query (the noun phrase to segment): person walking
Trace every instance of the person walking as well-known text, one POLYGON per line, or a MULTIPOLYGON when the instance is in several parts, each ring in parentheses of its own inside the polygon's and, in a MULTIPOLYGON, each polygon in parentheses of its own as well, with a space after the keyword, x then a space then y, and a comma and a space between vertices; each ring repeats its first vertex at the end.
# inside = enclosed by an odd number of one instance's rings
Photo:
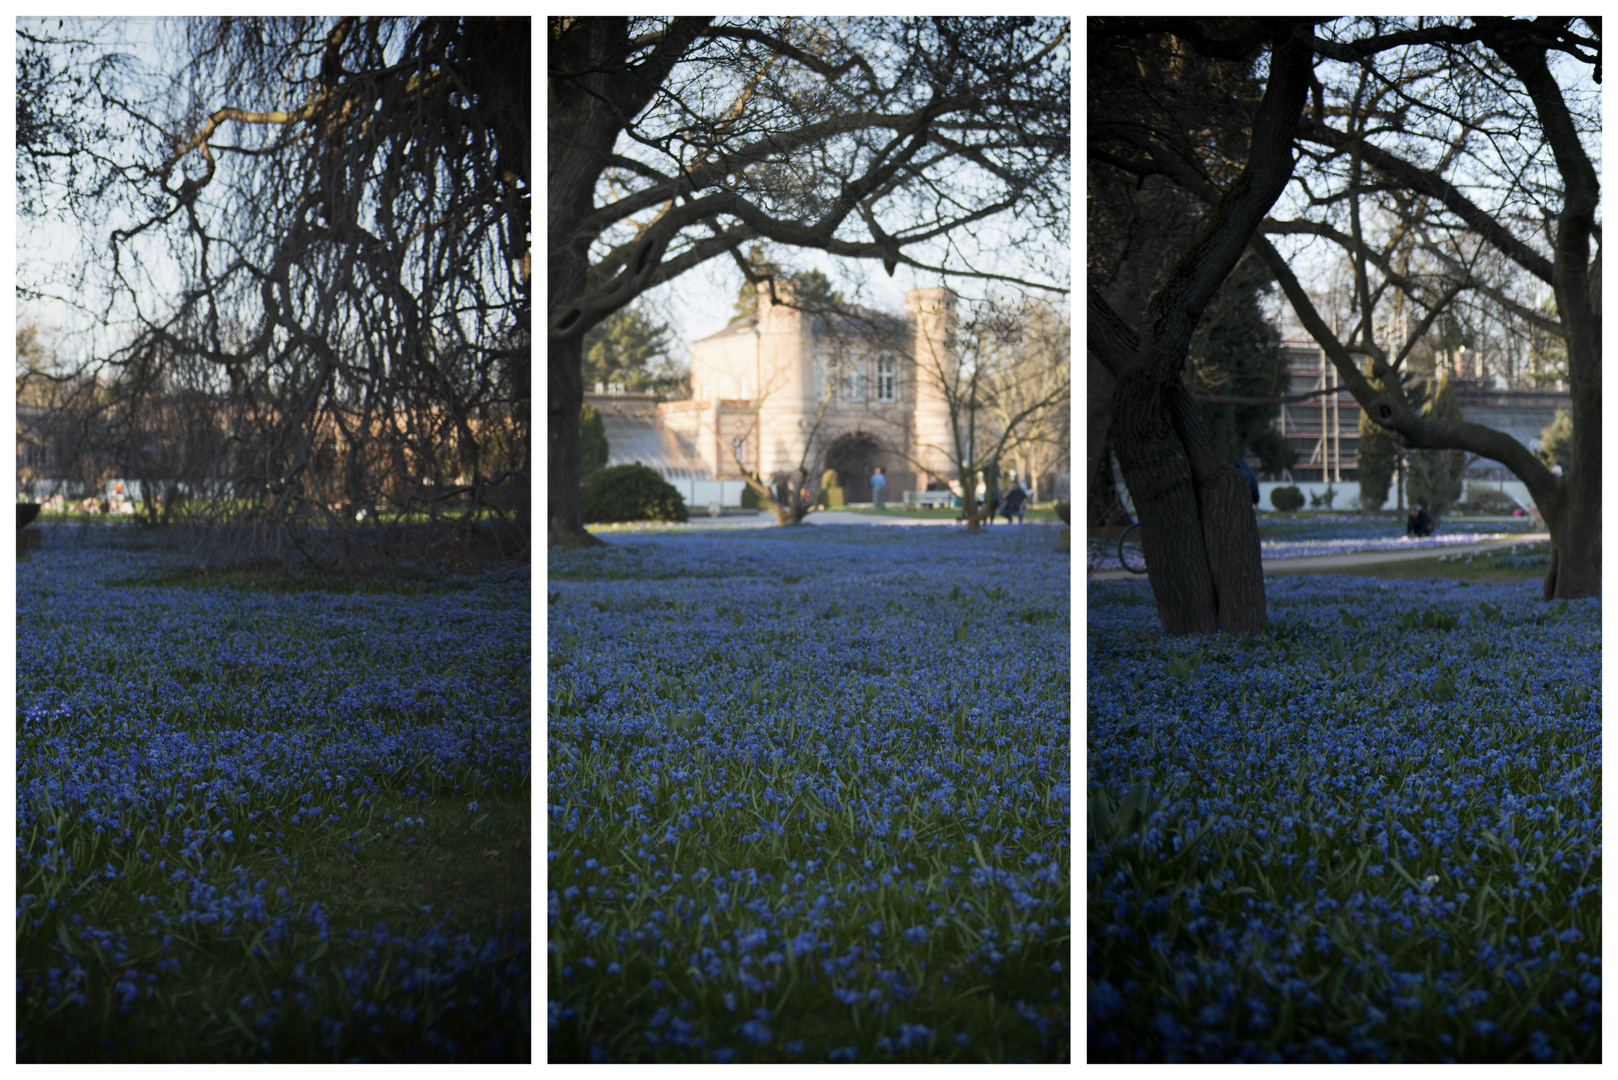
POLYGON ((885 495, 886 481, 884 471, 881 466, 876 466, 870 479, 873 497, 873 503, 876 510, 883 510, 885 503, 885 495))

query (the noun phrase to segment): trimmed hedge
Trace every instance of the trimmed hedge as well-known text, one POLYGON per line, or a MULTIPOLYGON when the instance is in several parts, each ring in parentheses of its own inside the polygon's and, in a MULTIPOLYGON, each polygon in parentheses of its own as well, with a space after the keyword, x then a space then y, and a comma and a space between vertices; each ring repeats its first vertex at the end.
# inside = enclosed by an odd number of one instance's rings
POLYGON ((637 463, 605 468, 591 476, 582 486, 581 499, 584 522, 589 524, 652 521, 686 522, 689 518, 687 507, 679 492, 652 469, 637 463))
POLYGON ((1302 509, 1305 504, 1305 497, 1301 490, 1295 486, 1286 486, 1273 489, 1271 495, 1271 503, 1277 511, 1292 512, 1302 509))

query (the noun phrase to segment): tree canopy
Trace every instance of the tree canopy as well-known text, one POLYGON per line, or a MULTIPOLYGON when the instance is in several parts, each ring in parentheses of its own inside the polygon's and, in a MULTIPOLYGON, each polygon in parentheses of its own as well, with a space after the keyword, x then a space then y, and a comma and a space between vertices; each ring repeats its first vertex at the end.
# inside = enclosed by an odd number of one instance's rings
POLYGON ((580 335, 646 291, 716 258, 732 260, 751 283, 759 279, 743 252, 758 241, 880 263, 890 275, 902 267, 933 279, 976 279, 1058 287, 1066 281, 1059 241, 1068 230, 1070 136, 1069 23, 1060 18, 707 18, 550 17, 549 157, 550 523, 552 543, 587 542, 577 508, 577 400, 581 392, 580 335))
POLYGON ((1179 371, 1195 324, 1246 246, 1263 260, 1366 414, 1419 449, 1461 450, 1501 462, 1525 482, 1553 532, 1546 595, 1587 596, 1599 587, 1599 486, 1599 453, 1600 379, 1598 201, 1599 106, 1590 70, 1599 64, 1600 21, 1565 18, 1270 19, 1117 17, 1092 22, 1116 55, 1114 94, 1136 96, 1091 113, 1091 176, 1120 174, 1141 186, 1167 183, 1209 207, 1195 235, 1148 295, 1110 295, 1092 279, 1088 302, 1091 352, 1117 385, 1110 415, 1127 483, 1136 491, 1160 614, 1171 631, 1253 628, 1265 622, 1255 537, 1227 507, 1232 479, 1219 468, 1204 424, 1186 423, 1179 371), (1462 316, 1468 304, 1560 335, 1567 347, 1576 469, 1558 478, 1510 435, 1475 424, 1423 414, 1399 376, 1416 345, 1447 310, 1462 316), (1343 250, 1354 272, 1347 311, 1322 311, 1288 257, 1324 241, 1343 250), (1180 76, 1194 66, 1174 59, 1191 54, 1255 77, 1267 58, 1261 96, 1180 76), (1228 134, 1183 123, 1185 108, 1236 118, 1241 151, 1230 155, 1228 134), (1544 288, 1554 292, 1559 318, 1553 325, 1531 301, 1544 288), (1375 386, 1355 363, 1356 352, 1370 357, 1375 386))

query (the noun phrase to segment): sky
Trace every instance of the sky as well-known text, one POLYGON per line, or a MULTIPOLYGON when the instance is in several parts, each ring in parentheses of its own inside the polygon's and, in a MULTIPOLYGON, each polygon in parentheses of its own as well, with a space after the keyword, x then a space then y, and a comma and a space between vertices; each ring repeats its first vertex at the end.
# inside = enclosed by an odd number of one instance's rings
MULTIPOLYGON (((651 315, 671 325, 678 346, 674 359, 683 366, 689 360, 688 343, 722 330, 730 322, 737 293, 744 280, 731 257, 716 258, 645 294, 641 302, 651 315)), ((938 287, 937 274, 923 274, 908 266, 899 266, 891 279, 876 260, 837 260, 813 250, 771 246, 768 256, 794 270, 821 269, 849 300, 894 313, 903 313, 904 294, 907 289, 938 287)), ((1043 280, 1043 275, 1028 273, 1026 268, 1034 264, 1027 235, 1005 236, 1011 226, 1009 214, 977 224, 973 232, 987 236, 997 252, 974 255, 984 271, 1043 280)), ((1039 254, 1070 272, 1072 235, 1062 235, 1049 244, 1041 239, 1039 254)), ((965 297, 988 287, 988 283, 962 278, 949 283, 965 297)), ((907 248, 907 253, 936 266, 943 257, 941 249, 907 248)), ((616 149, 630 158, 645 153, 625 137, 616 149)), ((964 231, 955 238, 964 250, 973 242, 964 231)), ((903 222, 888 222, 888 230, 896 232, 903 222)), ((662 158, 654 158, 659 167, 667 167, 662 158)))
MULTIPOLYGON (((106 250, 111 224, 84 234, 72 223, 48 213, 32 218, 10 217, 16 232, 14 244, 23 284, 34 284, 55 265, 71 267, 98 257, 106 250)), ((115 317, 112 327, 104 326, 76 305, 95 307, 105 303, 105 296, 77 292, 69 294, 75 302, 41 300, 19 301, 19 314, 62 332, 64 348, 78 351, 89 343, 73 335, 86 332, 96 343, 104 343, 108 336, 122 333, 115 317)), ((85 20, 78 32, 98 38, 129 55, 142 69, 157 70, 163 62, 152 37, 159 21, 155 16, 85 20)), ((38 19, 18 18, 17 26, 37 26, 38 19)), ((15 85, 15 52, 6 68, 15 85)), ((46 28, 53 33, 75 31, 71 24, 59 32, 53 20, 46 28)), ((15 156, 15 132, 10 132, 12 155, 15 156)), ((15 34, 10 47, 16 49, 15 34)))
MULTIPOLYGON (((1277 236, 1272 239, 1304 284, 1314 290, 1323 290, 1337 277, 1342 288, 1350 288, 1353 281, 1341 248, 1328 240, 1291 236, 1277 236)), ((1600 88, 1594 83, 1590 66, 1558 53, 1550 58, 1550 68, 1569 95, 1598 93, 1600 88)), ((1273 209, 1272 216, 1281 219, 1310 216, 1305 209, 1305 192, 1296 178, 1287 188, 1273 209)), ((1307 339, 1309 335, 1278 289, 1272 298, 1274 316, 1282 323, 1284 337, 1288 339, 1307 339)), ((1585 141, 1599 174, 1602 161, 1602 141, 1599 137, 1585 141)), ((1452 176, 1464 189, 1469 179, 1490 187, 1498 182, 1492 178, 1479 180, 1458 169, 1452 176)), ((1487 155, 1489 143, 1474 138, 1469 147, 1469 154, 1487 155)), ((1343 67, 1329 62, 1321 67, 1322 76, 1328 78, 1343 67)), ((1485 210, 1490 209, 1488 196, 1472 191, 1472 196, 1485 210)), ((1384 300, 1376 309, 1380 319, 1391 307, 1384 300)), ((1541 297, 1550 296, 1550 286, 1541 288, 1541 297)), ((1602 216, 1598 209, 1598 223, 1602 216)))

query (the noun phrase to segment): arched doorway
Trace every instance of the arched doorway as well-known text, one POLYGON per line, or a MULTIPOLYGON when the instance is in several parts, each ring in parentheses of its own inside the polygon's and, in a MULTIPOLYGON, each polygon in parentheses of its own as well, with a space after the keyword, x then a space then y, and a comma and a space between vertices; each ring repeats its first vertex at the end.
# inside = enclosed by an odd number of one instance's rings
POLYGON ((874 466, 887 464, 884 449, 875 437, 865 432, 851 432, 838 437, 827 450, 825 467, 834 470, 843 489, 845 503, 872 502, 872 493, 869 479, 874 466))

